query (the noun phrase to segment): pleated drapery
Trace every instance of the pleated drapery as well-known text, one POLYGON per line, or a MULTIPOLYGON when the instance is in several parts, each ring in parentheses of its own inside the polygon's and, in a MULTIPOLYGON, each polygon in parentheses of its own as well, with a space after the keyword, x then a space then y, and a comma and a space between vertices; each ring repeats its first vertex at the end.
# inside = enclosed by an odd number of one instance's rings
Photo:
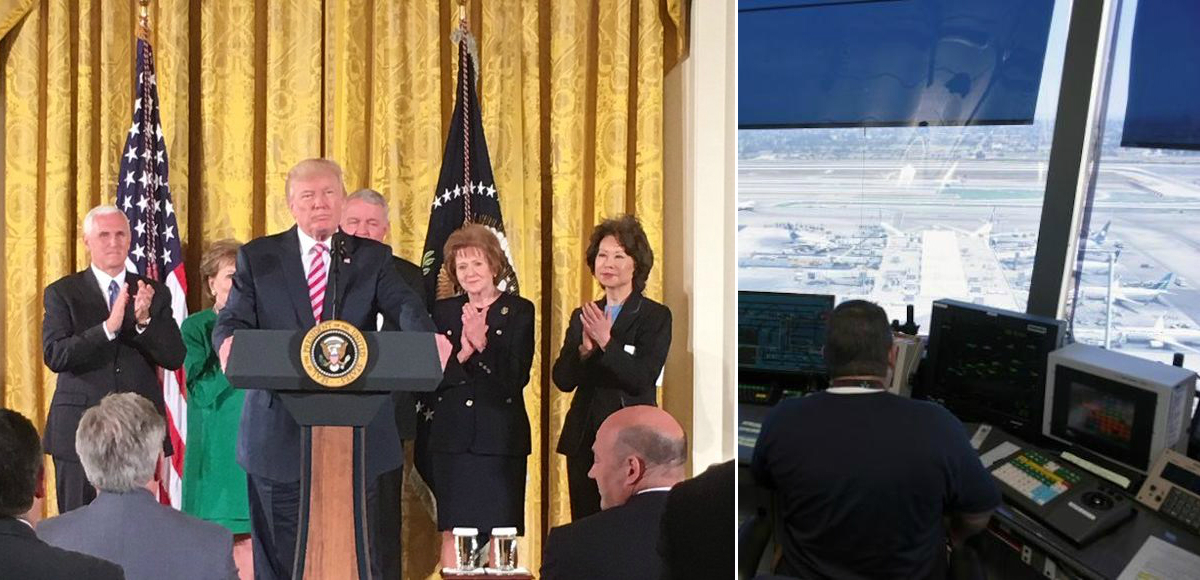
MULTIPOLYGON (((191 311, 206 307, 197 262, 208 242, 230 236, 245 241, 292 225, 283 190, 285 172, 300 159, 323 155, 343 165, 348 190, 373 187, 390 200, 391 244, 397 254, 416 262, 422 249, 451 109, 457 62, 449 36, 458 19, 458 4, 431 0, 189 0, 151 4, 151 40, 155 48, 163 129, 170 158, 170 185, 186 255, 191 311)), ((587 235, 598 220, 624 211, 639 215, 659 256, 663 247, 663 82, 665 73, 686 51, 686 0, 475 0, 466 4, 469 24, 479 43, 481 108, 504 217, 523 294, 538 306, 537 353, 525 398, 536 442, 529 462, 523 564, 537 570, 544 531, 569 520, 564 461, 552 452, 570 399, 549 385, 548 373, 574 307, 599 294, 582 257, 587 235)), ((133 52, 138 7, 136 1, 0 0, 0 56, 3 60, 4 170, 3 404, 44 424, 56 377, 41 362, 42 291, 50 282, 87 265, 79 224, 88 208, 114 200, 121 148, 131 119, 133 52)), ((405 485, 405 577, 423 578, 434 574, 439 542, 427 505, 414 486, 405 485)), ((662 299, 662 269, 653 270, 646 294, 662 299)))

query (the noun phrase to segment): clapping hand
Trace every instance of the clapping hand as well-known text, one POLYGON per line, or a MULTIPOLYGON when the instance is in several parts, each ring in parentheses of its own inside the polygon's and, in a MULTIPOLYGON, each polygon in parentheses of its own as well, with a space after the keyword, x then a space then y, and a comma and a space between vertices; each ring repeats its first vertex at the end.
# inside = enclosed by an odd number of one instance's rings
POLYGON ((150 318, 150 309, 155 291, 153 287, 140 279, 137 283, 137 292, 134 298, 134 310, 135 320, 137 324, 144 327, 149 324, 150 318))
POLYGON ((115 299, 112 305, 109 317, 105 321, 105 329, 111 334, 115 334, 120 331, 123 321, 126 306, 128 302, 127 283, 122 283, 115 299))
POLYGON ((488 327, 486 323, 487 307, 480 311, 468 303, 463 306, 462 318, 463 328, 463 339, 467 341, 475 352, 482 352, 487 347, 487 335, 488 327))
POLYGON ((602 350, 606 349, 611 337, 611 331, 613 323, 613 319, 592 302, 586 302, 581 308, 581 320, 583 327, 583 334, 585 343, 590 338, 591 342, 602 350))

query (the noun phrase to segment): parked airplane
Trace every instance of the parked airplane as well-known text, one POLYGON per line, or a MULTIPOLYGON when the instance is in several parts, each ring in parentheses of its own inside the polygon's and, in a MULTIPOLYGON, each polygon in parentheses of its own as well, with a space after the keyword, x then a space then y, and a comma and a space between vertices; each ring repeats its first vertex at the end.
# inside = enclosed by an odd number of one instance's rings
MULTIPOLYGON (((1139 305, 1160 299, 1162 295, 1170 293, 1170 286, 1176 275, 1172 272, 1168 272, 1165 276, 1155 283, 1147 287, 1129 287, 1121 285, 1120 279, 1116 280, 1112 293, 1114 302, 1123 306, 1139 305)), ((1086 300, 1106 300, 1108 295, 1108 288, 1106 284, 1101 286, 1080 286, 1080 295, 1086 300)))
POLYGON ((1112 222, 1109 220, 1098 230, 1094 232, 1090 232, 1087 240, 1098 245, 1104 245, 1106 242, 1109 230, 1112 222))
POLYGON ((1200 329, 1192 328, 1166 328, 1163 317, 1159 316, 1152 327, 1125 327, 1121 329, 1129 341, 1148 343, 1152 348, 1163 348, 1169 346, 1182 350, 1197 352, 1191 345, 1200 345, 1200 329))
MULTIPOLYGON (((1096 259, 1085 259, 1081 262, 1080 269, 1084 274, 1107 274, 1109 270, 1109 261, 1106 255, 1096 259)), ((1116 250, 1113 255, 1114 267, 1116 261, 1120 255, 1120 250, 1116 250)))

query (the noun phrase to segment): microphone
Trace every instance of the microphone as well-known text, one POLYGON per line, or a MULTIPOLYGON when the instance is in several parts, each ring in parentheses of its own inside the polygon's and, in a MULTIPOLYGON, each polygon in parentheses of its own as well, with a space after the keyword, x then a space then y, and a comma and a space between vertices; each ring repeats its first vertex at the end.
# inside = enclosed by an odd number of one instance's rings
POLYGON ((345 251, 345 234, 339 230, 334 233, 331 239, 330 257, 331 261, 329 275, 330 284, 332 292, 333 300, 330 310, 330 315, 329 320, 338 320, 340 297, 338 281, 339 266, 341 262, 349 263, 345 251))

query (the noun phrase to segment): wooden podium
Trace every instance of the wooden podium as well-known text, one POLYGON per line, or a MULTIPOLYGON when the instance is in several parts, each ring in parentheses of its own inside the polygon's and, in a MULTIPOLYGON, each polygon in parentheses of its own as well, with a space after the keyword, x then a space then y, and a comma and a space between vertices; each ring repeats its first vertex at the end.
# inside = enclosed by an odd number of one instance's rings
MULTIPOLYGON (((390 391, 426 392, 435 390, 443 376, 433 332, 350 332, 351 336, 336 328, 328 331, 338 349, 334 357, 353 351, 351 358, 362 367, 331 381, 339 386, 326 386, 309 377, 313 371, 312 356, 328 361, 329 348, 320 354, 326 324, 349 326, 335 321, 323 323, 313 331, 237 330, 225 373, 234 387, 274 391, 302 429, 301 498, 293 579, 371 579, 370 533, 366 515, 363 431, 385 404, 392 404, 390 391), (366 363, 362 363, 361 349, 366 348, 366 363)), ((317 375, 324 382, 331 382, 323 375, 317 375)))

